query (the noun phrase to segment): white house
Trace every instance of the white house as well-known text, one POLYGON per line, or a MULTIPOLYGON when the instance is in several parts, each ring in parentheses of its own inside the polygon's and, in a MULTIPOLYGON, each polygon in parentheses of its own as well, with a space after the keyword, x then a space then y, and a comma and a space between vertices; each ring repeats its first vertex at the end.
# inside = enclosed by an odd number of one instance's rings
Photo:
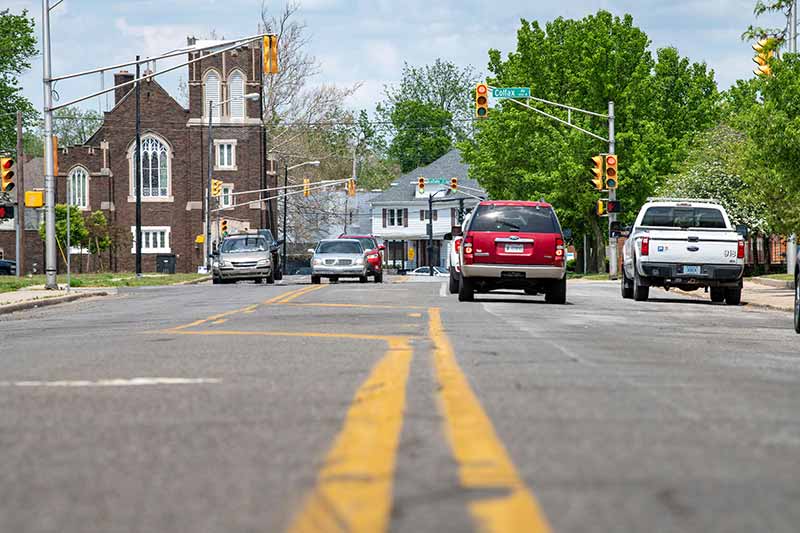
POLYGON ((418 168, 402 176, 388 189, 371 200, 373 234, 383 240, 386 247, 386 260, 389 266, 395 268, 411 269, 428 264, 428 236, 427 225, 432 219, 433 229, 433 247, 431 259, 433 265, 445 266, 446 258, 450 243, 442 237, 460 223, 460 218, 479 202, 474 196, 487 197, 475 180, 467 178, 468 168, 457 150, 452 150, 427 166, 418 168), (450 192, 450 180, 458 177, 458 184, 463 192, 450 192), (424 194, 419 193, 417 184, 420 177, 427 179, 424 194), (428 197, 433 194, 436 201, 428 214, 428 197))

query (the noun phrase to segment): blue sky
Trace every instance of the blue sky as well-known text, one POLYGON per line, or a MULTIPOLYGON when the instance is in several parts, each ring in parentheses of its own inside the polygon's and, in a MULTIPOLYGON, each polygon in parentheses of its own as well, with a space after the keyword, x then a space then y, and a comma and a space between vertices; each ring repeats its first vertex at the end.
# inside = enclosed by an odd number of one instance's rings
MULTIPOLYGON (((721 89, 726 88, 737 79, 752 76, 751 45, 739 39, 743 30, 755 21, 752 13, 754 0, 644 0, 545 2, 534 0, 508 0, 489 2, 470 0, 301 0, 300 18, 306 22, 311 36, 310 51, 319 61, 322 69, 315 83, 362 84, 349 106, 371 110, 382 97, 382 86, 398 81, 403 61, 420 66, 441 57, 462 65, 472 64, 480 74, 485 74, 487 48, 497 48, 505 54, 514 49, 520 18, 545 22, 558 17, 579 18, 603 8, 617 14, 632 13, 635 23, 651 37, 653 47, 674 46, 694 61, 705 61, 714 70, 721 89)), ((66 0, 54 10, 51 18, 54 75, 130 60, 137 54, 149 57, 184 45, 187 35, 207 36, 213 31, 227 38, 257 34, 261 0, 66 0)), ((59 83, 57 87, 62 102, 100 89, 100 80, 98 76, 59 83)), ((26 95, 41 109, 41 59, 36 57, 32 69, 21 78, 26 95)), ((6 0, 5 4, 15 13, 27 8, 37 21, 37 38, 40 34, 41 1, 31 0, 6 0)), ((161 81, 174 95, 179 75, 167 75, 161 81)), ((780 15, 760 18, 760 25, 783 25, 780 15)), ((271 9, 279 11, 283 1, 267 1, 271 9)), ((102 103, 95 100, 81 105, 97 109, 102 103)))

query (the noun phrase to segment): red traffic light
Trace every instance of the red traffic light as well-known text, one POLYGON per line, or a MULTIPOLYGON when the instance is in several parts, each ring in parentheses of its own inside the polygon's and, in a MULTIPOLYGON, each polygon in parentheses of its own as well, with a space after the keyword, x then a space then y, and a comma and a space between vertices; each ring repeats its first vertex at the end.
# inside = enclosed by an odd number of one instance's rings
POLYGON ((14 218, 14 207, 12 206, 0 206, 0 219, 9 219, 14 218))
POLYGON ((619 201, 609 200, 607 203, 607 212, 610 213, 619 213, 622 211, 621 207, 621 203, 619 201))
POLYGON ((2 168, 2 170, 7 170, 13 167, 13 160, 9 158, 4 158, 3 160, 2 158, 2 163, 0 164, 0 168, 2 168))
POLYGON ((609 165, 615 165, 617 164, 617 160, 615 156, 613 155, 608 155, 606 158, 606 163, 609 165))
POLYGON ((488 92, 488 86, 485 84, 478 84, 476 88, 476 91, 478 95, 486 95, 488 92))

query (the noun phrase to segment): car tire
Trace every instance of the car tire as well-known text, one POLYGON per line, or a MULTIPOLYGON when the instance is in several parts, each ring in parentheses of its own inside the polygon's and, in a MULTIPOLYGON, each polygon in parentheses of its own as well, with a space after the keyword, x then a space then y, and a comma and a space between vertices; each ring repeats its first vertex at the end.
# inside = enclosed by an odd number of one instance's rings
POLYGON ((474 301, 474 297, 475 289, 473 282, 467 278, 462 275, 460 279, 458 294, 458 300, 461 302, 470 302, 474 301))
POLYGON ((267 284, 274 284, 276 279, 275 274, 272 270, 269 275, 265 278, 267 284))
POLYGON ((742 287, 726 288, 725 291, 725 301, 727 305, 737 306, 741 304, 741 299, 742 287))
POLYGON ((283 273, 281 268, 279 268, 275 270, 274 276, 274 280, 282 280, 283 276, 283 273))
POLYGON ((633 295, 633 299, 640 302, 647 301, 649 297, 649 286, 642 284, 640 276, 637 271, 635 264, 634 269, 633 290, 632 288, 633 295))
POLYGON ((538 290, 535 288, 525 288, 524 291, 526 295, 528 295, 535 296, 539 294, 538 290))
POLYGON ((724 288, 720 287, 710 287, 710 298, 712 302, 719 303, 725 301, 726 297, 726 292, 724 288))
POLYGON ((625 270, 623 265, 622 271, 621 282, 621 295, 623 299, 632 299, 634 295, 633 294, 633 285, 631 281, 627 278, 625 270))
POLYGON ((314 284, 320 284, 321 282, 321 277, 316 275, 312 275, 311 278, 311 283, 314 284))
POLYGON ((376 273, 374 276, 374 283, 382 283, 383 281, 383 276, 382 272, 380 273, 376 273))
POLYGON ((217 284, 221 284, 222 280, 218 277, 212 277, 212 284, 217 285, 217 284))
POLYGON ((263 284, 265 278, 254 278, 254 280, 253 280, 255 284, 263 284))
POLYGON ((794 313, 794 328, 796 333, 800 334, 800 284, 797 282, 800 282, 800 274, 795 274, 795 290, 794 313))
POLYGON ((451 267, 450 270, 449 284, 448 288, 450 294, 457 294, 459 291, 459 277, 455 269, 451 267))
POLYGON ((329 277, 329 282, 332 283, 338 283, 339 280, 338 277, 331 277, 330 279, 329 277))
POLYGON ((359 283, 367 283, 368 279, 368 276, 364 275, 359 277, 359 283))
POLYGON ((545 294, 545 299, 547 303, 562 305, 566 303, 566 291, 567 287, 566 280, 566 276, 561 279, 549 287, 545 294))

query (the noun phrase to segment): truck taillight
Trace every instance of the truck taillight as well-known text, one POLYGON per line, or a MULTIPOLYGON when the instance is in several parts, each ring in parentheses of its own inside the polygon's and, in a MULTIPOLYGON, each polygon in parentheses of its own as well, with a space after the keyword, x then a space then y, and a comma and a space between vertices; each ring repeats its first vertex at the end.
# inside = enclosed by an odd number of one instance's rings
POLYGON ((563 262, 564 256, 564 242, 562 238, 556 238, 555 243, 556 247, 555 254, 555 259, 557 263, 563 262))
POLYGON ((647 237, 642 237, 640 247, 641 255, 646 256, 650 255, 649 254, 649 238, 647 237))
POLYGON ((467 235, 463 240, 463 254, 464 262, 468 264, 472 263, 474 259, 473 254, 473 239, 471 235, 467 235))
POLYGON ((737 254, 737 258, 742 259, 745 257, 745 250, 744 241, 739 239, 738 243, 737 254))
POLYGON ((459 253, 461 247, 462 239, 457 239, 454 244, 456 254, 457 253, 459 253))

